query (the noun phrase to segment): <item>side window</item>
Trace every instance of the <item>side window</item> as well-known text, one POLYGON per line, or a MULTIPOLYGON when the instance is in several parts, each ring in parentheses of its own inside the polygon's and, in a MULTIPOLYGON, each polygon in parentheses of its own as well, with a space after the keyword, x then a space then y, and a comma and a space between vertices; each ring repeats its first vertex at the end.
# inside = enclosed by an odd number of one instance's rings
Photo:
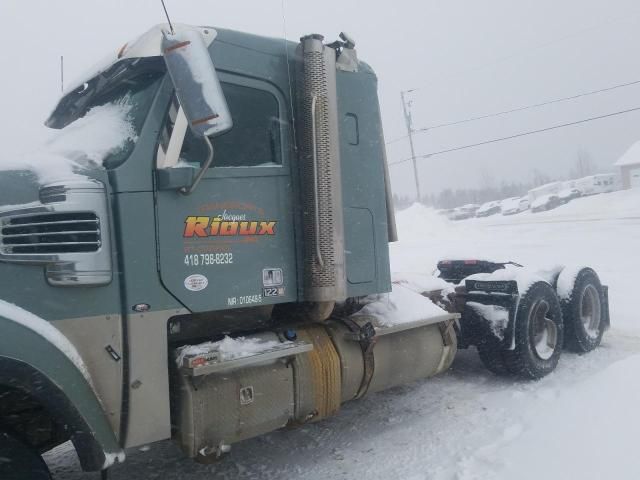
MULTIPOLYGON (((214 159, 212 168, 250 166, 273 166, 281 164, 280 113, 277 98, 267 91, 223 82, 221 86, 226 98, 233 120, 233 128, 228 132, 212 139, 214 150, 214 159)), ((207 156, 207 149, 204 143, 187 130, 180 155, 180 161, 190 164, 200 164, 207 156)))
POLYGON ((171 155, 169 150, 173 147, 175 159, 178 152, 175 152, 176 148, 176 140, 172 141, 172 137, 178 118, 179 106, 176 95, 173 95, 167 118, 160 133, 157 155, 157 167, 163 169, 171 166, 170 161, 171 155))

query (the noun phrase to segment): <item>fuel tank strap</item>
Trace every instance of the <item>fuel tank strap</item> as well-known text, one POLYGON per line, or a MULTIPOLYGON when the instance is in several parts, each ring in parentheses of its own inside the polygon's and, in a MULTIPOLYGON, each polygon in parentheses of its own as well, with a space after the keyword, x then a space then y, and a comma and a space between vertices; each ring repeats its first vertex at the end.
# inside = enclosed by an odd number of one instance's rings
POLYGON ((302 421, 315 421, 332 415, 338 412, 341 402, 341 369, 340 358, 333 344, 324 327, 319 325, 309 325, 301 328, 297 331, 298 339, 313 345, 313 349, 304 355, 299 356, 297 360, 301 362, 303 357, 309 368, 313 390, 313 414, 302 421))
POLYGON ((366 395, 375 371, 375 358, 373 353, 377 338, 376 331, 372 323, 368 322, 361 326, 351 318, 345 317, 333 317, 332 319, 346 326, 358 341, 362 350, 364 365, 364 372, 362 381, 354 399, 359 399, 366 395))

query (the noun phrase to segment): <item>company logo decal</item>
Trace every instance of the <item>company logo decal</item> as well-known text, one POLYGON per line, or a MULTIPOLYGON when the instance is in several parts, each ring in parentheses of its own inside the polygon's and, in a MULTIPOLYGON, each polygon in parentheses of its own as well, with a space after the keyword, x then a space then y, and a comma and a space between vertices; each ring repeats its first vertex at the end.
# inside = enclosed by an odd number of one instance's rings
POLYGON ((204 216, 188 216, 185 220, 185 225, 183 237, 188 238, 227 236, 272 236, 276 234, 276 229, 277 221, 261 221, 247 220, 245 215, 229 215, 225 213, 214 217, 204 216))

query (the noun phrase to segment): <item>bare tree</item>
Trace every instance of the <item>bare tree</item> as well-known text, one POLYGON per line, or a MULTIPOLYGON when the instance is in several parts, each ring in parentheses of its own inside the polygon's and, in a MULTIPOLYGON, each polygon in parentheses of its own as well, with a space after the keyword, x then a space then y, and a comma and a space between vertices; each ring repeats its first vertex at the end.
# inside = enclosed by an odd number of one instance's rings
POLYGON ((594 162, 590 154, 584 149, 580 148, 577 153, 576 161, 574 167, 571 172, 571 178, 579 178, 594 174, 596 169, 594 162))
POLYGON ((533 169, 533 186, 535 187, 543 185, 550 182, 551 180, 552 179, 548 175, 537 169, 533 169))

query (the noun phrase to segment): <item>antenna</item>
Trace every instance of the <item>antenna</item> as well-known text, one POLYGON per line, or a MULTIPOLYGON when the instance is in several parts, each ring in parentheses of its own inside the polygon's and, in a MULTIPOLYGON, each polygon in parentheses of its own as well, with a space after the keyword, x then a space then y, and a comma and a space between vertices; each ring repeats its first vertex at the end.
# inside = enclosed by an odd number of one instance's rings
POLYGON ((293 99, 293 90, 292 83, 290 62, 288 45, 287 34, 286 18, 285 5, 285 0, 281 0, 281 6, 283 29, 284 44, 285 50, 285 54, 287 66, 287 72, 289 88, 290 110, 292 122, 292 132, 294 149, 297 153, 297 147, 296 124, 294 112, 293 99))
POLYGON ((174 31, 173 26, 168 13, 164 0, 161 0, 162 6, 163 8, 168 21, 171 33, 172 34, 174 34, 174 31))

